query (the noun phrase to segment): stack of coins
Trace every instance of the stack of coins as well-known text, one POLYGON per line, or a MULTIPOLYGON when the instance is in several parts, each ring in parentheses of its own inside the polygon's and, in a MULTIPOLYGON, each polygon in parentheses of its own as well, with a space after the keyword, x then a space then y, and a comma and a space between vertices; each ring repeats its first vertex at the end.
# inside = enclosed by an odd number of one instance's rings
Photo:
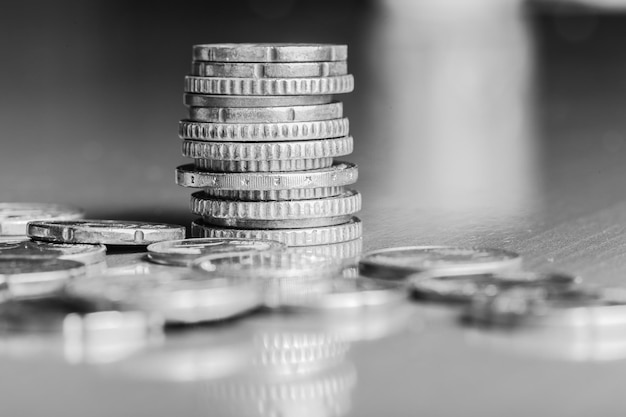
POLYGON ((325 245, 353 241, 361 237, 361 221, 353 216, 361 207, 361 194, 345 187, 356 182, 358 174, 356 165, 334 159, 352 153, 353 142, 341 102, 334 100, 333 95, 353 91, 353 76, 347 73, 347 46, 324 44, 209 44, 193 46, 192 74, 186 77, 184 102, 189 108, 189 118, 180 122, 179 134, 183 141, 183 155, 194 159, 194 163, 177 167, 177 183, 182 186, 202 189, 191 196, 191 211, 203 218, 192 222, 192 236, 200 237, 272 239, 291 246, 325 245))

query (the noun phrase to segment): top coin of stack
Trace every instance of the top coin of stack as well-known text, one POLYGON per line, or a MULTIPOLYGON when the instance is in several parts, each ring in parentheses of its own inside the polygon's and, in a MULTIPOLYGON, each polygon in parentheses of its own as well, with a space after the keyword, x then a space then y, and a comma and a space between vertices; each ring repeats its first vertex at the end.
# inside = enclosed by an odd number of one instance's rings
POLYGON ((357 181, 358 171, 354 164, 339 162, 333 159, 352 153, 353 145, 347 118, 343 117, 343 103, 333 100, 333 95, 351 92, 355 86, 353 76, 347 73, 347 46, 326 44, 209 44, 193 46, 192 74, 186 77, 184 102, 189 108, 189 118, 180 122, 179 133, 183 141, 183 155, 194 159, 194 163, 177 168, 177 183, 181 186, 204 189, 192 195, 191 210, 203 218, 192 225, 192 234, 197 237, 258 238, 277 240, 291 246, 317 245, 343 242, 359 238, 361 234, 361 223, 352 215, 360 210, 362 196, 357 192, 343 188, 357 181))

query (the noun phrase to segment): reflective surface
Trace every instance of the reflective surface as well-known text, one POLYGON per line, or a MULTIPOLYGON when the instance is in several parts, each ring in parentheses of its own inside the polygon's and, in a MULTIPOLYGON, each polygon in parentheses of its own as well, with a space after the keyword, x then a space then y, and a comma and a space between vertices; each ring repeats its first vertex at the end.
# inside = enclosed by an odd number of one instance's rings
MULTIPOLYGON (((219 6, 222 18, 205 24, 212 6, 189 3, 165 6, 138 3, 128 7, 102 3, 93 8, 77 1, 58 4, 19 2, 0 17, 4 29, 0 108, 0 188, 4 201, 50 201, 82 206, 89 216, 189 224, 189 190, 174 186, 172 170, 183 162, 175 129, 184 110, 179 94, 194 43, 214 41, 332 41, 349 43, 349 71, 355 75, 357 90, 342 99, 355 141, 354 161, 360 164, 359 190, 364 194, 364 250, 411 245, 493 246, 523 254, 526 268, 570 272, 592 283, 621 285, 626 272, 625 105, 626 17, 581 11, 570 17, 555 6, 522 6, 512 1, 393 1, 363 4, 356 2, 254 2, 219 6)), ((128 347, 118 346, 98 361, 99 349, 82 350, 58 334, 1 334, 0 339, 0 396, 6 415, 110 416, 115 415, 234 415, 343 416, 416 415, 518 415, 585 416, 602 409, 604 415, 622 415, 626 400, 621 391, 626 365, 624 328, 591 333, 568 329, 528 332, 501 332, 460 325, 456 311, 447 307, 408 305, 359 315, 261 315, 217 325, 181 329, 128 347)), ((109 265, 124 271, 149 268, 133 264, 143 254, 117 253, 109 257, 109 265)))

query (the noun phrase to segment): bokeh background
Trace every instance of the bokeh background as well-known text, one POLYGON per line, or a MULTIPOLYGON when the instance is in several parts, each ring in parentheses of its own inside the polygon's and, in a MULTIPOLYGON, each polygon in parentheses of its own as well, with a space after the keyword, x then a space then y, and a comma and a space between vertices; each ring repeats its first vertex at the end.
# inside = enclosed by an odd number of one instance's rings
POLYGON ((356 146, 350 159, 361 166, 360 190, 365 194, 365 219, 376 210, 411 208, 411 214, 443 212, 499 219, 503 222, 532 212, 555 219, 565 211, 586 211, 619 196, 614 187, 623 188, 621 178, 605 171, 624 169, 624 85, 626 18, 608 4, 585 5, 568 2, 525 2, 510 0, 392 0, 382 1, 284 0, 144 2, 92 1, 26 1, 4 3, 0 17, 0 140, 0 197, 6 201, 66 202, 84 207, 91 217, 132 218, 189 224, 188 191, 174 185, 173 168, 183 162, 176 122, 186 114, 182 102, 183 78, 191 63, 191 44, 217 42, 332 42, 349 44, 349 68, 356 78, 356 92, 342 96, 356 146))

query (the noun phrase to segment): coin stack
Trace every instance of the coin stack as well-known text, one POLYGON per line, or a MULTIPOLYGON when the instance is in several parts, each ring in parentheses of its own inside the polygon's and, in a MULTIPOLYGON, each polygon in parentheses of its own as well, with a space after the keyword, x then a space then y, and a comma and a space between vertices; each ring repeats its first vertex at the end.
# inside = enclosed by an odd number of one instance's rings
POLYGON ((353 241, 361 237, 361 221, 353 216, 361 207, 361 194, 345 187, 356 182, 358 174, 357 165, 334 160, 352 152, 353 140, 349 133, 348 119, 343 116, 343 104, 332 97, 336 94, 352 92, 354 83, 353 76, 347 73, 347 46, 326 44, 207 44, 194 46, 191 75, 186 77, 184 102, 189 108, 189 118, 180 122, 179 133, 183 141, 183 155, 194 159, 194 163, 177 167, 177 185, 202 189, 191 196, 191 211, 203 218, 192 222, 192 235, 196 237, 251 238, 277 240, 289 246, 327 245, 353 241))

